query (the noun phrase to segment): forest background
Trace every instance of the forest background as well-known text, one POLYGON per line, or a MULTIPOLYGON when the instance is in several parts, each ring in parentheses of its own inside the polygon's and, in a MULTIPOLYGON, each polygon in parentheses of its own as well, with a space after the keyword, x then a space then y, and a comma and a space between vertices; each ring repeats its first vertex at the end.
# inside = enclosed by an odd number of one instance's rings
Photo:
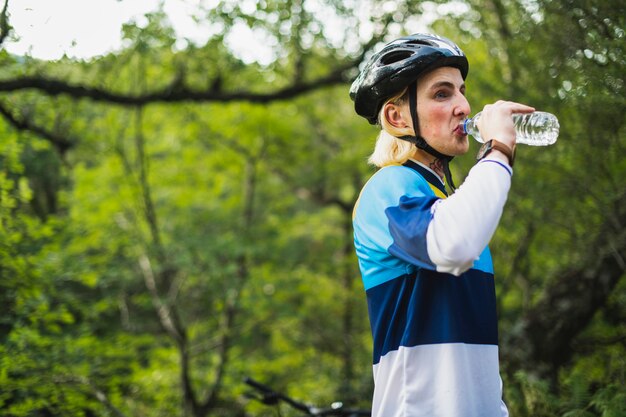
MULTIPOLYGON (((250 376, 306 402, 322 405, 338 400, 355 407, 368 408, 372 390, 370 333, 364 294, 352 246, 351 211, 360 189, 374 169, 366 164, 377 130, 355 115, 347 92, 362 60, 387 41, 406 33, 419 15, 435 11, 429 30, 455 40, 469 56, 468 97, 474 111, 500 98, 523 102, 557 115, 562 126, 559 141, 548 149, 519 146, 512 189, 500 226, 491 244, 497 276, 501 363, 505 398, 513 416, 626 416, 626 183, 625 86, 626 6, 622 0, 537 0, 395 1, 265 0, 216 2, 210 7, 198 7, 197 20, 218 29, 206 43, 180 42, 162 10, 147 14, 145 23, 130 22, 123 27, 124 49, 94 58, 46 60, 0 52, 0 416, 271 416, 277 411, 247 398, 243 377, 250 376), (272 49, 269 63, 244 62, 225 46, 224 38, 236 25, 246 25, 272 49)), ((474 161, 471 154, 454 160, 455 183, 460 184, 474 161)), ((14 35, 6 2, 0 18, 0 45, 14 35)))

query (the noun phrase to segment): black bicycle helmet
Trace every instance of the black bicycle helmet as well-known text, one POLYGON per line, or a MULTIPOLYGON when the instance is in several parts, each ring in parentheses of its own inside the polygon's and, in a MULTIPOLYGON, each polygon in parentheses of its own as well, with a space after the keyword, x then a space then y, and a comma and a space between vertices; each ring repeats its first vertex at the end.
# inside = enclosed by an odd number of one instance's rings
POLYGON ((352 84, 350 90, 350 97, 354 101, 356 113, 367 119, 370 124, 377 124, 380 110, 385 101, 400 92, 405 88, 409 87, 409 107, 415 136, 403 136, 399 138, 415 144, 419 148, 442 160, 446 181, 453 191, 455 189, 449 167, 449 162, 453 156, 443 154, 431 147, 425 139, 419 135, 419 127, 417 117, 417 96, 416 89, 419 76, 436 68, 448 66, 459 68, 463 79, 468 75, 469 64, 465 55, 457 45, 446 38, 430 34, 415 34, 406 37, 400 38, 388 44, 379 52, 373 55, 352 84))
POLYGON ((460 48, 450 40, 436 35, 426 34, 416 34, 401 38, 387 44, 381 51, 373 55, 353 83, 350 89, 350 97, 354 101, 356 113, 365 118, 372 124, 377 124, 379 111, 386 100, 401 91, 412 83, 422 74, 438 67, 447 66, 457 67, 461 72, 463 79, 467 76, 469 65, 466 57, 460 48))

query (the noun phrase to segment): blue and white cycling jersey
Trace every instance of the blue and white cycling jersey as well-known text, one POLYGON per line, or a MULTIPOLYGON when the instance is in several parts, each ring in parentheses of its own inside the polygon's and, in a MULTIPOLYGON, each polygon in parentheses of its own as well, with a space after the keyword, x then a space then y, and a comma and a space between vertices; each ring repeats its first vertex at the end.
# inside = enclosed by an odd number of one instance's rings
MULTIPOLYGON (((438 205, 446 198, 445 188, 439 177, 423 165, 409 160, 405 165, 383 167, 364 186, 354 212, 354 233, 355 245, 367 298, 373 341, 373 370, 375 387, 372 410, 372 417, 415 417, 419 416, 476 417, 508 416, 508 412, 502 400, 502 390, 498 361, 498 338, 494 278, 491 256, 486 244, 466 267, 448 269, 453 273, 441 272, 448 268, 430 258, 429 251, 436 252, 427 241, 428 230, 438 205)), ((496 166, 497 162, 477 169, 475 176, 506 175, 510 185, 510 173, 496 166)), ((471 209, 461 217, 461 221, 473 221, 471 209)), ((505 198, 509 187, 502 179, 505 198)), ((496 225, 501 212, 494 213, 496 225)), ((471 195, 483 191, 471 189, 471 195)))

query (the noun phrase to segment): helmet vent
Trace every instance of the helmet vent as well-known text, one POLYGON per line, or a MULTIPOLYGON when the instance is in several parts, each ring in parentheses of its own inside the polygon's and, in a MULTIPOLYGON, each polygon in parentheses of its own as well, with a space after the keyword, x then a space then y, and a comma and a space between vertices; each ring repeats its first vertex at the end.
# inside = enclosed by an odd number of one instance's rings
POLYGON ((419 39, 414 39, 407 41, 406 44, 413 45, 419 45, 432 46, 436 45, 431 41, 429 40, 419 39))
POLYGON ((382 65, 387 65, 392 64, 396 62, 401 61, 410 57, 414 54, 412 51, 405 51, 399 50, 401 51, 394 51, 387 54, 379 60, 382 65))

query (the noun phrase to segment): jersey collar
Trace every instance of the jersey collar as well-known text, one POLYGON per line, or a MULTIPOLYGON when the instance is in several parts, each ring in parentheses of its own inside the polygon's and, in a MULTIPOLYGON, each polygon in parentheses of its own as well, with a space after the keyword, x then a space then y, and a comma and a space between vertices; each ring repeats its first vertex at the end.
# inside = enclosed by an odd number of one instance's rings
POLYGON ((412 168, 425 178, 428 183, 435 187, 440 191, 446 196, 448 196, 444 183, 439 176, 430 169, 423 164, 419 162, 412 159, 408 159, 403 165, 407 167, 412 168))

